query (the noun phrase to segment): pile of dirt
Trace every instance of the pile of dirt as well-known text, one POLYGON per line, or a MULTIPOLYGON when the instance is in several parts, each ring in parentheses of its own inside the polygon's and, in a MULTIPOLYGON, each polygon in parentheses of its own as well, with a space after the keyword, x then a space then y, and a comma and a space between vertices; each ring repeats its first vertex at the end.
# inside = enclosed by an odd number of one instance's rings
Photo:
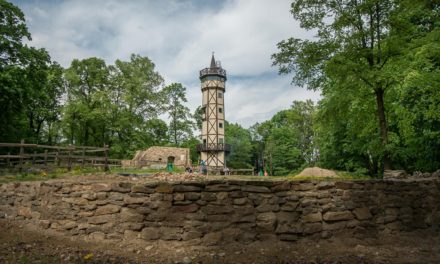
POLYGON ((338 176, 334 171, 320 168, 318 167, 313 167, 311 168, 306 168, 299 174, 296 176, 318 177, 338 177, 338 176))

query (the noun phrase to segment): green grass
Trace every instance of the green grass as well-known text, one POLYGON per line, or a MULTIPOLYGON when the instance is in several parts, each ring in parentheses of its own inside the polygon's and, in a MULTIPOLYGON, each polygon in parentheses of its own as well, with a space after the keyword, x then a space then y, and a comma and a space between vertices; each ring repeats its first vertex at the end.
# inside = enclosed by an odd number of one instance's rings
MULTIPOLYGON (((115 167, 110 169, 111 173, 121 173, 140 174, 152 174, 160 172, 167 172, 167 170, 165 169, 155 169, 147 168, 143 169, 139 168, 129 168, 115 167)), ((173 173, 181 173, 185 171, 183 170, 185 169, 181 168, 174 167, 173 173)))

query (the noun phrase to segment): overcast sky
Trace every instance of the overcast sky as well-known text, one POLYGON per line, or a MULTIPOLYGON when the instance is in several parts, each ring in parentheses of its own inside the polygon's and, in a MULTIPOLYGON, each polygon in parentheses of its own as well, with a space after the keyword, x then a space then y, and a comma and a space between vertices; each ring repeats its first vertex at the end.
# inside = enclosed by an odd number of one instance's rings
POLYGON ((209 66, 211 54, 214 50, 216 59, 221 61, 223 66, 227 71, 228 78, 225 97, 226 119, 231 122, 237 122, 245 127, 269 119, 279 110, 288 108, 293 100, 318 99, 319 94, 291 85, 291 76, 278 76, 276 68, 271 66, 272 62, 270 56, 277 51, 276 43, 291 36, 309 38, 313 35, 301 29, 289 12, 291 0, 251 0, 223 1, 217 0, 163 1, 79 0, 12 0, 25 14, 28 26, 33 39, 30 45, 46 48, 53 59, 65 67, 69 67, 71 60, 92 57, 101 57, 109 64, 113 64, 116 59, 129 60, 130 54, 134 53, 149 57, 156 65, 157 69, 165 79, 167 84, 180 81, 187 89, 188 105, 192 111, 201 103, 199 70, 209 66))

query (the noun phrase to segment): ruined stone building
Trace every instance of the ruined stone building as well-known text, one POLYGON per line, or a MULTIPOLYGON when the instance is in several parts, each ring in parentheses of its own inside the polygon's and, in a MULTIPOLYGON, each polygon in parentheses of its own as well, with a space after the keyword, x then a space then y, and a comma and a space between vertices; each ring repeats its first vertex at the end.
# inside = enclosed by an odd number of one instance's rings
POLYGON ((126 160, 122 161, 122 167, 138 167, 165 168, 168 162, 172 163, 178 167, 185 167, 191 164, 190 156, 190 152, 189 148, 165 147, 158 146, 154 146, 144 150, 138 150, 132 160, 126 160))

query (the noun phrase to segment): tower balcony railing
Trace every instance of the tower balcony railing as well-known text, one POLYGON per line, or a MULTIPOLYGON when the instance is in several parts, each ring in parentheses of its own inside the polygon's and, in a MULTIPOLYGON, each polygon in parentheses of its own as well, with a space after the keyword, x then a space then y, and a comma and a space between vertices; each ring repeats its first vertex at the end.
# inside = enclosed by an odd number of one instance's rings
POLYGON ((219 75, 225 77, 226 77, 226 70, 222 69, 224 68, 217 67, 215 68, 206 68, 201 70, 200 73, 200 78, 206 75, 219 75))
POLYGON ((211 143, 209 144, 198 144, 196 148, 198 152, 219 152, 221 151, 230 152, 231 148, 231 145, 227 144, 219 144, 211 143))

